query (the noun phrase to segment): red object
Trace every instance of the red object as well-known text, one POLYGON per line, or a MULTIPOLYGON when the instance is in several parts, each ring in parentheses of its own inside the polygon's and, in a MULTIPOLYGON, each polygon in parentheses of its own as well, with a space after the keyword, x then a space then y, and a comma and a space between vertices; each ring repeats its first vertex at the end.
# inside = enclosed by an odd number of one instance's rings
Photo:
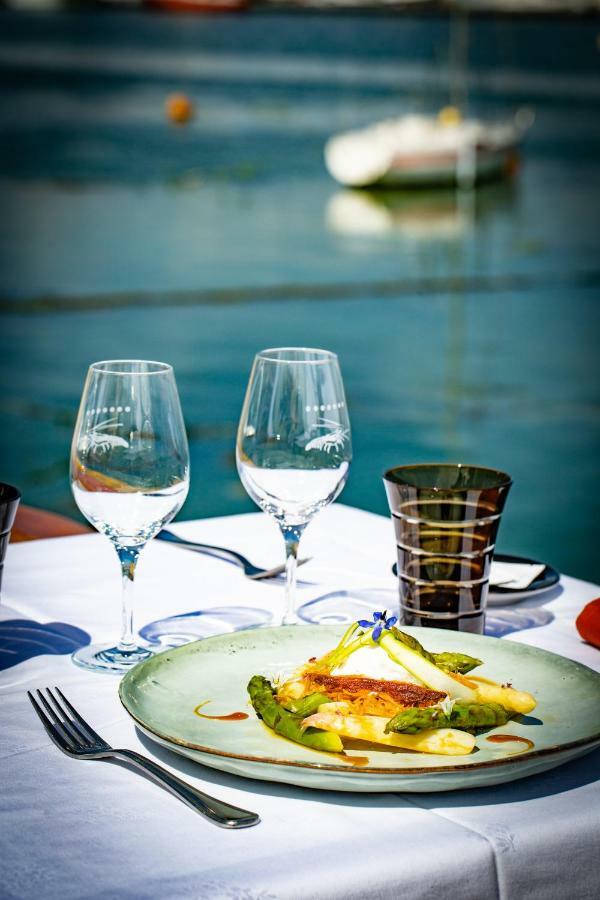
POLYGON ((580 636, 588 643, 600 649, 600 598, 597 598, 586 605, 578 616, 575 623, 580 636))

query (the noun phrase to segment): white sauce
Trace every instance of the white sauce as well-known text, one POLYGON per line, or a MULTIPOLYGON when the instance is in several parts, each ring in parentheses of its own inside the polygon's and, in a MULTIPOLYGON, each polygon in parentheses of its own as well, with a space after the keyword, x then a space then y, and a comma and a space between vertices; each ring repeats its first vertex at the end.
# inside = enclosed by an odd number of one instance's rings
POLYGON ((379 645, 372 644, 357 649, 338 667, 331 671, 331 675, 359 675, 384 680, 399 681, 417 684, 423 684, 420 680, 408 672, 404 667, 393 661, 379 645))

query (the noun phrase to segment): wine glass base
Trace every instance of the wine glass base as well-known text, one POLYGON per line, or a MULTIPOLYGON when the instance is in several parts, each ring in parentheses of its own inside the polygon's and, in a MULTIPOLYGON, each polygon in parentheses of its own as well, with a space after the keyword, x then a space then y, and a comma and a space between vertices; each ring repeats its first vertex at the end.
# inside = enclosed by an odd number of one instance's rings
POLYGON ((136 646, 131 651, 125 651, 114 645, 91 644, 81 648, 72 654, 72 659, 75 664, 90 671, 105 672, 111 672, 117 674, 122 674, 128 671, 131 667, 153 655, 153 651, 145 647, 136 646))

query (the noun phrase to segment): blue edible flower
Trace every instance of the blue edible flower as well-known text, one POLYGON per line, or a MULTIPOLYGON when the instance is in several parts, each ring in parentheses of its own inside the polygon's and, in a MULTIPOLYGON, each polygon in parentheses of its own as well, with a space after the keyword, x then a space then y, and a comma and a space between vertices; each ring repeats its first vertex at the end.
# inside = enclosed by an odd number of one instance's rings
POLYGON ((374 642, 378 641, 384 629, 390 629, 398 620, 396 616, 391 616, 388 620, 387 616, 387 610, 382 612, 374 611, 371 621, 367 620, 358 620, 358 625, 366 629, 373 628, 372 638, 374 642))

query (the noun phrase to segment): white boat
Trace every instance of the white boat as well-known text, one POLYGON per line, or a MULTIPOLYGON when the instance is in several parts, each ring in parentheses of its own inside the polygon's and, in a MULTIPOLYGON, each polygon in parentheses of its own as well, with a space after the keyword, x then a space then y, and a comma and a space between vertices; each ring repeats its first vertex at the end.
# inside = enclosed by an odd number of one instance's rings
POLYGON ((426 186, 457 183, 464 186, 470 186, 480 180, 509 176, 515 172, 518 164, 518 147, 523 134, 534 118, 529 111, 522 111, 512 121, 503 123, 487 123, 477 119, 462 119, 458 110, 451 107, 443 110, 438 116, 410 115, 380 122, 363 129, 338 134, 328 141, 325 148, 325 161, 330 174, 341 184, 348 187, 385 186, 389 187, 426 186))

